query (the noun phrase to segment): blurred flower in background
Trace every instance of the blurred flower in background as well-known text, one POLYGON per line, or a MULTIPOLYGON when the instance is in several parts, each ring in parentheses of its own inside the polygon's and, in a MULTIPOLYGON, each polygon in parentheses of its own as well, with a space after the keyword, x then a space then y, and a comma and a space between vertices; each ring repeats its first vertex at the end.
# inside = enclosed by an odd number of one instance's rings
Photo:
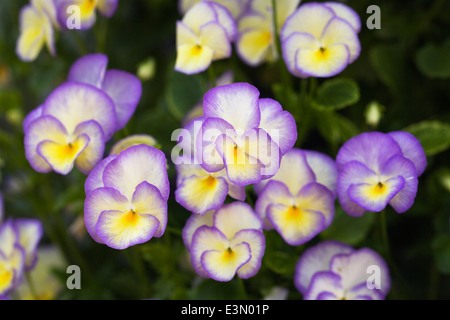
POLYGON ((383 300, 389 292, 391 283, 388 266, 382 257, 370 248, 363 248, 356 250, 344 243, 330 240, 321 242, 314 246, 310 247, 303 253, 296 266, 294 280, 297 289, 302 293, 305 300, 383 300), (371 278, 372 273, 375 276, 371 278))

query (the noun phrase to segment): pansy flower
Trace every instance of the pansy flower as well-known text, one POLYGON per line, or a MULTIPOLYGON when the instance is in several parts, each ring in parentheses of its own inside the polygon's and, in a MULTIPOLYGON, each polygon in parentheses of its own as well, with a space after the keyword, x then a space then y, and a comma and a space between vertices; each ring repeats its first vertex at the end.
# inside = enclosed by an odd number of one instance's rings
POLYGON ((361 24, 359 17, 355 11, 344 4, 332 2, 319 3, 311 2, 300 6, 286 21, 281 32, 281 36, 283 56, 288 69, 293 75, 303 78, 310 77, 330 77, 339 73, 358 58, 361 48, 358 34, 361 24))
POLYGON ((215 2, 203 1, 198 3, 188 10, 181 21, 177 22, 176 40, 177 52, 177 56, 175 64, 175 70, 187 74, 192 74, 199 73, 207 69, 213 61, 230 57, 232 50, 232 43, 236 35, 236 23, 228 10, 223 6, 215 2))
POLYGON ((383 258, 377 253, 369 248, 362 248, 357 250, 346 244, 337 241, 329 240, 320 243, 307 249, 302 255, 297 264, 295 269, 294 282, 296 287, 303 296, 304 300, 383 300, 390 290, 390 278, 388 266, 383 258))
POLYGON ((23 7, 20 12, 19 22, 20 24, 20 35, 17 41, 16 48, 16 52, 20 59, 26 62, 32 61, 36 59, 44 46, 46 46, 51 55, 55 56, 56 52, 54 42, 54 28, 57 27, 56 20, 56 10, 53 1, 43 0, 31 0, 30 4, 23 7))
POLYGON ((96 11, 98 10, 100 14, 106 17, 110 18, 115 13, 118 4, 118 0, 54 0, 57 12, 58 20, 61 28, 66 28, 68 20, 74 12, 79 13, 80 29, 87 29, 91 28, 94 24, 96 20, 96 11), (77 11, 71 10, 75 5, 78 9, 77 11))
POLYGON ((257 183, 274 175, 278 170, 281 157, 292 148, 297 138, 297 132, 295 120, 289 112, 283 110, 282 106, 276 101, 272 99, 260 99, 260 93, 255 87, 247 83, 235 83, 227 85, 216 87, 205 94, 203 102, 203 123, 198 135, 196 146, 197 150, 196 155, 199 162, 204 169, 209 172, 217 172, 226 169, 228 180, 237 185, 244 186, 257 183))
POLYGON ((182 130, 178 138, 179 143, 178 146, 183 153, 174 159, 177 171, 177 188, 175 192, 175 197, 176 201, 189 211, 203 215, 207 211, 220 208, 228 195, 237 200, 244 201, 246 197, 245 188, 230 182, 225 169, 215 172, 207 172, 201 165, 196 162, 197 159, 195 155, 196 145, 195 140, 203 122, 202 117, 195 119, 182 130))
MULTIPOLYGON (((238 21, 238 35, 236 43, 237 52, 243 61, 250 65, 255 66, 267 61, 278 59, 275 43, 276 35, 274 34, 273 17, 273 10, 271 0, 251 0, 249 8, 238 21)), ((277 15, 276 20, 278 33, 279 32, 288 16, 294 12, 301 0, 278 0, 276 9, 277 15)))
POLYGON ((371 132, 363 133, 350 139, 342 146, 337 155, 336 161, 338 168, 338 195, 342 208, 351 216, 362 216, 366 211, 381 212, 389 203, 397 213, 404 213, 413 205, 418 185, 418 177, 424 172, 427 162, 425 153, 419 141, 410 133, 398 131, 386 134, 379 132, 371 132))
POLYGON ((46 173, 52 170, 60 174, 68 174, 75 165, 84 173, 89 173, 92 169, 103 157, 105 142, 111 138, 117 127, 117 119, 114 104, 110 97, 102 91, 90 85, 76 82, 66 82, 53 91, 46 100, 44 104, 31 112, 24 121, 26 158, 36 172, 46 173))
POLYGON ((224 205, 213 213, 212 222, 211 226, 191 221, 184 227, 192 230, 182 232, 186 237, 192 234, 189 247, 192 264, 197 273, 203 277, 213 279, 217 281, 231 281, 237 273, 238 278, 246 279, 252 277, 259 271, 265 248, 265 240, 262 230, 262 225, 261 221, 255 214, 250 206, 243 202, 235 202, 224 205), (194 227, 197 227, 194 232, 194 227))
POLYGON ((85 184, 86 196, 84 210, 84 217, 87 230, 95 241, 116 249, 124 249, 130 246, 146 242, 153 237, 161 237, 164 233, 167 223, 167 202, 170 190, 167 172, 165 155, 159 150, 144 144, 128 147, 118 155, 111 155, 100 162, 89 175, 85 184))
POLYGON ((310 240, 330 225, 334 216, 334 206, 337 172, 334 161, 329 157, 319 152, 293 149, 282 158, 280 168, 274 177, 255 186, 255 191, 259 194, 255 207, 255 211, 264 220, 264 228, 268 230, 275 229, 289 245, 300 245, 310 240))

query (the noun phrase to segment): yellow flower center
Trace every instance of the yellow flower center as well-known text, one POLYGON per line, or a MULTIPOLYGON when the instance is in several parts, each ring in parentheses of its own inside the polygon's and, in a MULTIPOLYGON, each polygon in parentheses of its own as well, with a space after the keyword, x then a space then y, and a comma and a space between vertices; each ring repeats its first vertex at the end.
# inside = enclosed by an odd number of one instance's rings
POLYGON ((203 50, 203 49, 201 45, 197 44, 198 45, 193 46, 191 50, 191 55, 197 56, 201 54, 203 50))

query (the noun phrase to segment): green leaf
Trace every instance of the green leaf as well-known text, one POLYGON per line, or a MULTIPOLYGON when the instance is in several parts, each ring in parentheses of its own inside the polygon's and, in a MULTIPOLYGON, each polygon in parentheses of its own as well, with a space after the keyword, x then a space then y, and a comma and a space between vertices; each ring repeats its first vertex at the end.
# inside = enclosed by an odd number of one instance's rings
POLYGON ((354 80, 346 78, 337 78, 335 79, 327 80, 319 87, 317 91, 317 95, 313 103, 313 106, 319 109, 336 110, 344 108, 349 106, 358 102, 360 97, 359 86, 354 80))
POLYGON ((365 239, 373 224, 375 220, 375 213, 368 213, 360 217, 353 217, 344 212, 340 206, 337 206, 336 209, 335 216, 330 226, 321 233, 320 236, 323 239, 331 239, 343 242, 353 246, 358 244, 365 239))
POLYGON ((357 126, 350 120, 332 111, 319 111, 317 115, 317 127, 321 135, 330 143, 336 146, 359 134, 359 130, 357 126))
POLYGON ((421 72, 423 74, 429 78, 434 79, 446 79, 450 77, 450 39, 447 39, 443 44, 439 45, 434 44, 429 42, 417 51, 415 58, 416 65, 421 72))
POLYGON ((181 121, 195 105, 201 102, 205 91, 205 85, 203 80, 200 75, 187 75, 174 71, 169 76, 169 81, 165 96, 168 108, 171 113, 176 119, 181 121))
POLYGON ((414 135, 420 142, 425 151, 426 155, 431 156, 446 150, 450 147, 450 124, 438 121, 424 121, 419 123, 411 125, 403 130, 406 131, 414 135))
POLYGON ((435 237, 432 243, 432 247, 435 261, 440 272, 450 275, 450 235, 446 234, 442 234, 435 237))

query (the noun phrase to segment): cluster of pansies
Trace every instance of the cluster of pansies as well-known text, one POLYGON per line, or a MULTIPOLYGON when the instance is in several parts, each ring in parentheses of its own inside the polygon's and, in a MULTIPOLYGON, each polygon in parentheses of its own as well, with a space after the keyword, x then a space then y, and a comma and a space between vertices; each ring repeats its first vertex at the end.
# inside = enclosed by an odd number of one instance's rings
POLYGON ((36 59, 45 45, 52 56, 56 56, 55 39, 55 32, 61 30, 74 28, 79 30, 91 28, 96 20, 96 10, 106 17, 111 17, 117 8, 118 0, 30 0, 30 3, 24 6, 21 10, 19 19, 20 21, 20 35, 17 41, 16 52, 20 59, 26 62, 32 61, 36 59))
POLYGON ((108 60, 106 56, 101 54, 91 54, 83 57, 76 61, 70 70, 68 80, 53 91, 42 105, 30 112, 24 121, 26 159, 36 171, 44 173, 52 171, 65 175, 69 173, 75 164, 82 173, 88 174, 103 157, 106 142, 111 139, 115 132, 123 128, 133 114, 140 99, 142 90, 140 81, 133 75, 123 71, 115 70, 106 70, 108 60))
MULTIPOLYGON (((399 131, 387 133, 373 132, 361 134, 347 141, 338 152, 336 160, 321 152, 296 148, 298 130, 295 118, 276 100, 261 97, 260 92, 253 84, 228 80, 226 84, 218 85, 205 93, 200 107, 190 114, 185 126, 175 136, 178 143, 171 156, 176 169, 175 201, 191 213, 181 233, 195 271, 199 276, 223 282, 237 277, 246 279, 258 274, 265 251, 265 233, 275 230, 289 246, 304 245, 330 226, 334 218, 336 198, 348 215, 361 216, 367 211, 381 211, 389 204, 400 214, 412 206, 417 192, 418 178, 426 168, 426 156, 418 140, 411 134, 399 131), (256 195, 256 204, 246 203, 248 190, 256 195)), ((103 54, 90 54, 78 59, 70 69, 67 80, 53 91, 42 105, 31 111, 23 121, 25 156, 34 170, 41 173, 55 172, 62 175, 68 175, 75 166, 87 176, 85 183, 84 221, 87 231, 93 240, 114 249, 122 250, 164 235, 168 222, 168 202, 171 191, 166 157, 151 136, 136 134, 116 143, 105 158, 106 145, 117 131, 123 129, 134 114, 142 94, 142 85, 136 75, 120 70, 107 70, 108 58, 103 54)), ((174 69, 189 75, 205 71, 214 61, 231 57, 233 43, 241 59, 252 66, 283 57, 289 71, 296 77, 332 77, 358 58, 361 49, 358 37, 361 25, 358 15, 345 4, 332 2, 300 4, 300 0, 278 0, 274 9, 270 0, 235 0, 209 1, 185 0, 178 3, 183 17, 176 25, 177 56, 174 69)), ((355 249, 344 243, 326 241, 305 250, 295 269, 294 283, 305 299, 384 299, 390 290, 390 278, 387 264, 379 254, 369 248, 355 249), (372 288, 367 281, 369 269, 374 266, 380 271, 381 281, 372 288)), ((118 0, 34 0, 21 12, 21 33, 16 50, 22 59, 28 61, 35 59, 44 44, 55 54, 53 28, 63 28, 73 4, 81 10, 81 29, 89 28, 95 23, 96 9, 109 18, 116 9, 118 0)), ((2 222, 0 226, 0 296, 4 296, 17 286, 24 272, 33 268, 36 259, 35 250, 43 231, 38 221, 20 220, 2 222)))
POLYGON ((177 23, 177 57, 176 70, 187 74, 198 73, 207 69, 213 61, 230 57, 232 44, 235 44, 237 54, 246 64, 253 66, 279 59, 280 51, 288 69, 294 76, 302 78, 311 77, 330 77, 339 73, 358 58, 361 49, 358 37, 361 27, 361 22, 357 13, 347 5, 335 2, 326 2, 322 3, 312 2, 299 6, 301 0, 280 0, 275 2, 277 8, 272 8, 272 0, 241 1, 239 6, 235 1, 180 1, 180 10, 183 15, 183 20, 177 23), (281 47, 278 51, 278 40, 280 39, 281 47))
POLYGON ((37 262, 37 256, 36 251, 43 234, 43 230, 39 220, 31 219, 15 219, 9 218, 5 220, 4 215, 3 200, 0 193, 0 299, 7 299, 10 295, 22 282, 25 272, 30 272, 35 266, 37 262))

